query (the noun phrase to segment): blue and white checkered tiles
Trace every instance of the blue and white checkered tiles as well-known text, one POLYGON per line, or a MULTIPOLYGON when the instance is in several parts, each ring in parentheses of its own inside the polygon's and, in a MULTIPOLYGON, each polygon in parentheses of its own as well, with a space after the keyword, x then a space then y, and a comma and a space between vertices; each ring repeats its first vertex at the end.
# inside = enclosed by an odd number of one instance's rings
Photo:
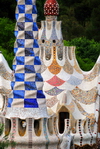
POLYGON ((41 63, 38 55, 39 49, 37 38, 38 28, 36 22, 37 15, 37 11, 35 3, 35 0, 17 0, 16 16, 17 24, 16 22, 15 33, 16 39, 14 47, 15 58, 14 59, 13 66, 14 74, 14 78, 11 84, 12 90, 12 92, 9 97, 8 101, 8 105, 6 117, 17 117, 24 118, 35 117, 33 118, 47 117, 46 104, 45 96, 44 95, 42 89, 43 84, 43 80, 40 73, 41 65, 41 63))

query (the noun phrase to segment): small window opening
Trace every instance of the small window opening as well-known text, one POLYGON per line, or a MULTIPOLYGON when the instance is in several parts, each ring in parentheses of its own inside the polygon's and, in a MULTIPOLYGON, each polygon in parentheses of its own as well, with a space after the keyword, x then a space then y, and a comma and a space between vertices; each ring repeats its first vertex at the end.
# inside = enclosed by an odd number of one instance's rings
POLYGON ((47 54, 46 56, 46 60, 50 60, 51 56, 51 54, 47 54))
POLYGON ((43 43, 46 41, 43 39, 42 42, 43 43))
POLYGON ((5 122, 5 135, 9 135, 11 128, 11 120, 10 119, 6 119, 5 122))
POLYGON ((56 40, 53 40, 53 43, 56 43, 56 40))
POLYGON ((59 115, 59 133, 63 133, 64 131, 64 124, 65 126, 64 121, 65 119, 69 119, 69 112, 60 112, 59 115))
POLYGON ((58 57, 59 60, 62 60, 63 59, 63 55, 61 54, 59 54, 58 57))
POLYGON ((26 132, 26 127, 27 125, 26 120, 22 119, 19 119, 18 122, 18 131, 20 136, 24 136, 26 132))

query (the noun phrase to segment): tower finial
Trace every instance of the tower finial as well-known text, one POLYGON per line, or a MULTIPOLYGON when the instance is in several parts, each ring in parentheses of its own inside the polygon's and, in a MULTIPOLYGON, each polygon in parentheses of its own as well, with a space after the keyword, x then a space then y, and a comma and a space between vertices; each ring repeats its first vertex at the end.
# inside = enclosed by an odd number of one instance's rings
POLYGON ((48 16, 51 15, 55 16, 59 15, 59 5, 57 1, 55 0, 46 0, 45 4, 44 5, 44 15, 48 16))

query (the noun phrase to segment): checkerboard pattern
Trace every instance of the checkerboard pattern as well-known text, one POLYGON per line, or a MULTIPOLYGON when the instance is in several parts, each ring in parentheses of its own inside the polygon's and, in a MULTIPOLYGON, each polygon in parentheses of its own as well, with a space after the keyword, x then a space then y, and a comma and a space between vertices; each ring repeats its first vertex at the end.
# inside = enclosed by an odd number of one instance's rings
POLYGON ((12 90, 12 92, 9 97, 8 102, 7 114, 5 115, 8 117, 21 117, 19 118, 33 117, 37 118, 42 117, 47 117, 46 106, 45 101, 46 103, 45 97, 42 90, 43 82, 43 80, 40 73, 41 63, 38 55, 39 49, 37 38, 38 29, 36 21, 37 17, 37 11, 35 3, 35 0, 17 0, 16 15, 16 21, 17 19, 15 30, 16 42, 15 40, 14 50, 15 56, 13 64, 14 76, 14 78, 11 84, 12 90))

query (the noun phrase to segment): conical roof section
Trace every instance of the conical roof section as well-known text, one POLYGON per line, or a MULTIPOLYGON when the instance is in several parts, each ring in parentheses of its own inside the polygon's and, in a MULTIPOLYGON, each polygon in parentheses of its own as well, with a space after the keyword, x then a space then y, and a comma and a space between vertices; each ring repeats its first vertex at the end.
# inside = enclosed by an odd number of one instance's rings
POLYGON ((55 0, 46 0, 45 4, 44 5, 44 15, 52 15, 56 16, 59 15, 59 5, 57 1, 55 0))

